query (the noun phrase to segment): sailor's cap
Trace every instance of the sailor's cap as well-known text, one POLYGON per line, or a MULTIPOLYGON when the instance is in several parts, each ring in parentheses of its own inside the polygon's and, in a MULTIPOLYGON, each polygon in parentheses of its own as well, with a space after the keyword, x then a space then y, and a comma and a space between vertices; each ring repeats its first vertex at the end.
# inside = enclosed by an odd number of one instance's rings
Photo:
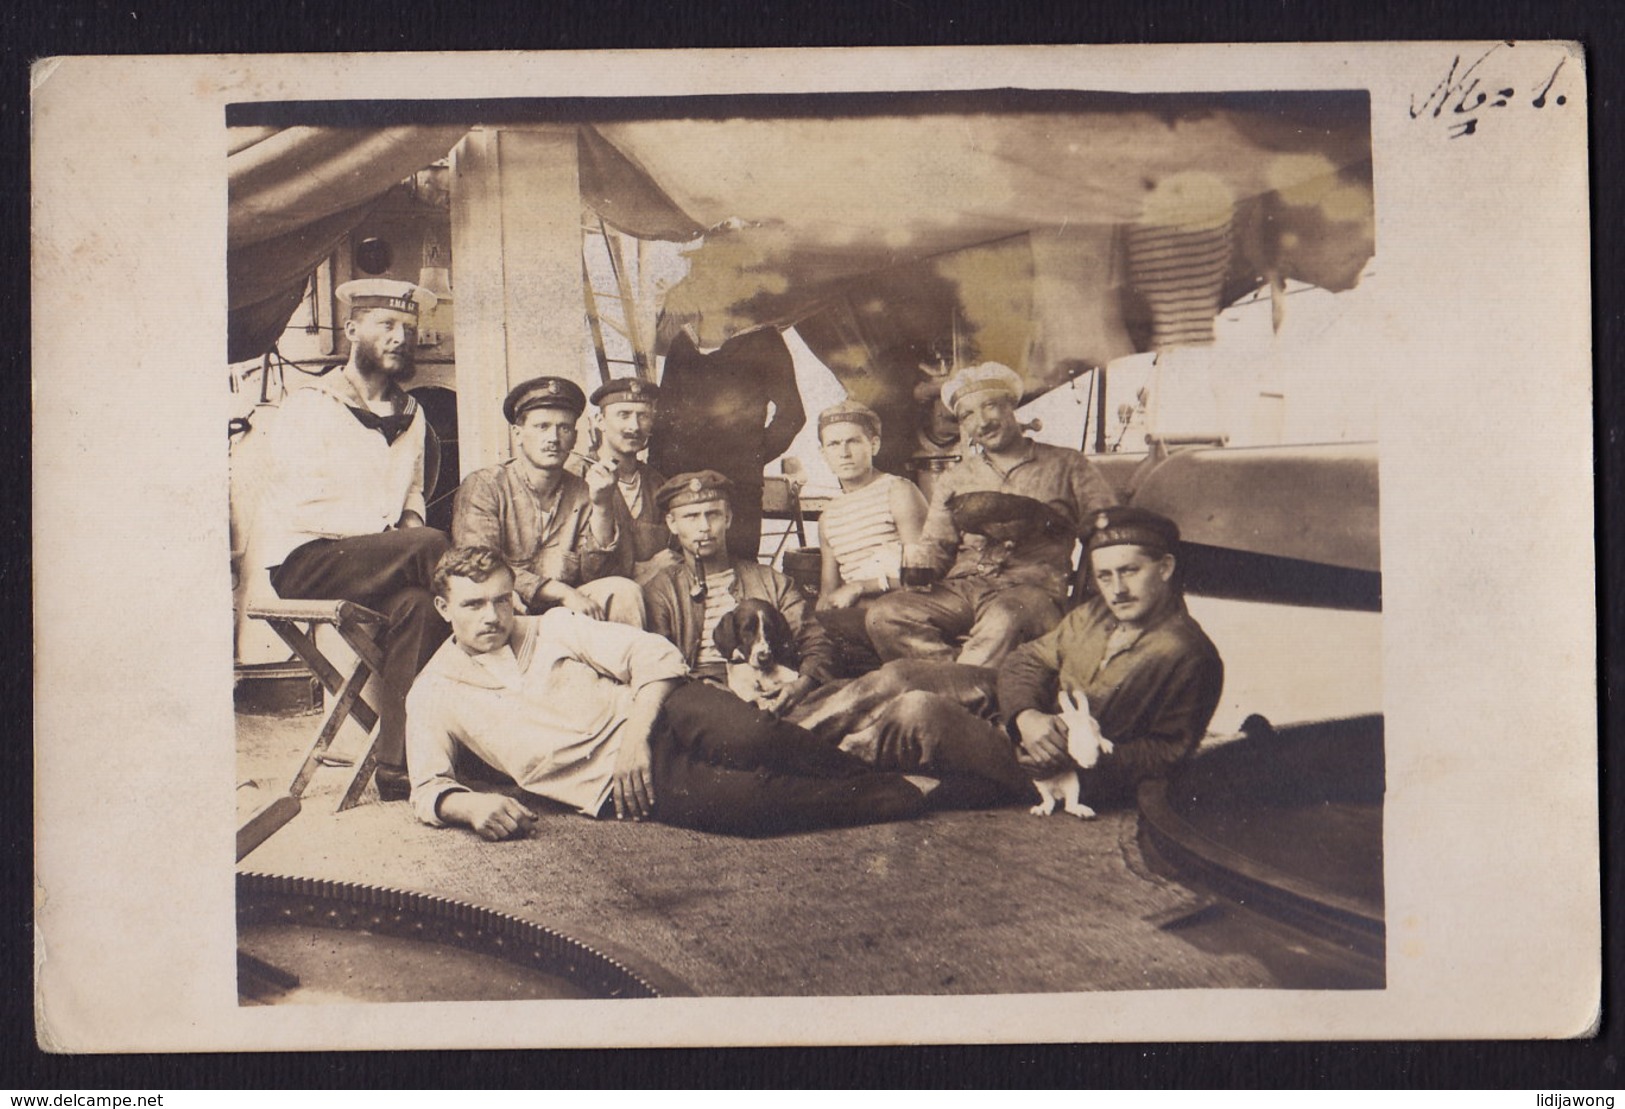
POLYGON ((680 474, 667 481, 655 494, 656 505, 661 513, 668 513, 677 508, 699 503, 716 500, 729 501, 733 485, 724 475, 712 470, 705 470, 680 474))
POLYGON ((851 399, 846 399, 823 410, 818 417, 818 430, 821 434, 826 427, 840 423, 853 423, 865 428, 873 436, 879 437, 881 430, 881 420, 877 413, 865 404, 851 399))
POLYGON ((417 318, 421 312, 431 310, 438 301, 437 295, 425 288, 408 282, 386 279, 372 278, 351 281, 340 285, 335 291, 335 296, 352 310, 379 308, 397 311, 417 318))
POLYGON ((1177 524, 1168 518, 1145 509, 1132 506, 1114 506, 1096 512, 1085 521, 1089 529, 1085 542, 1089 552, 1108 546, 1130 544, 1149 548, 1166 553, 1171 553, 1179 542, 1179 530, 1177 524))
POLYGON ((591 395, 590 399, 592 404, 600 408, 616 403, 654 403, 659 397, 659 386, 639 377, 619 377, 611 380, 598 387, 591 395))
POLYGON ((998 362, 986 362, 963 368, 947 379, 941 389, 942 400, 950 410, 956 411, 960 400, 979 392, 995 391, 1006 395, 1018 403, 1024 390, 1023 378, 1010 368, 998 362))
POLYGON ((517 425, 528 411, 539 408, 555 408, 569 411, 578 416, 585 410, 586 399, 582 389, 569 379, 553 376, 541 376, 521 382, 510 391, 503 403, 503 412, 509 423, 517 425))

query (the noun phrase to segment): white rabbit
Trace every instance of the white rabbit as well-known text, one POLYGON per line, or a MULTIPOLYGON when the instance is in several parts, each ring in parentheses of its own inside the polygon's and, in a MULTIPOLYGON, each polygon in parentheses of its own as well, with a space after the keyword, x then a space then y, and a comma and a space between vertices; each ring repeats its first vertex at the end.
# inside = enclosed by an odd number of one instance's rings
POLYGON ((1092 808, 1079 802, 1080 782, 1077 770, 1093 767, 1101 754, 1113 751, 1113 744, 1102 735, 1098 723, 1090 713, 1086 696, 1079 692, 1063 690, 1059 698, 1059 715, 1067 731, 1068 753, 1076 766, 1056 775, 1034 781, 1041 795, 1041 802, 1030 809, 1032 815, 1047 816, 1054 812, 1058 803, 1063 805, 1066 812, 1083 819, 1092 819, 1097 815, 1092 808))

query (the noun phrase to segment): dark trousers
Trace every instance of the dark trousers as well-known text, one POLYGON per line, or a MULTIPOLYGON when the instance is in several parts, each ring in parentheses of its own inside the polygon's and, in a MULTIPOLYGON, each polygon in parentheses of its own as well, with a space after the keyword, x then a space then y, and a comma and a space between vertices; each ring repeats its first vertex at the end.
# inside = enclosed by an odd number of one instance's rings
POLYGON ((869 639, 865 624, 871 601, 866 598, 847 608, 817 611, 817 619, 836 647, 838 672, 845 677, 856 677, 877 669, 882 663, 869 639))
POLYGON ((755 486, 732 477, 733 489, 729 499, 732 517, 727 534, 727 550, 732 558, 754 562, 758 560, 763 523, 763 487, 759 480, 755 486))
POLYGON ((834 745, 876 768, 918 773, 943 779, 932 799, 935 808, 973 808, 1018 802, 1029 803, 1035 797, 1031 777, 1017 764, 1013 740, 995 723, 997 671, 945 662, 907 659, 895 661, 848 683, 819 688, 790 715, 821 742, 834 745))
MULTIPOLYGON (((313 540, 293 550, 281 565, 270 570, 271 583, 281 598, 349 600, 382 613, 387 619, 387 634, 384 643, 382 680, 403 698, 422 667, 449 634, 449 627, 434 609, 429 587, 436 562, 451 544, 443 532, 426 527, 393 530, 371 535, 313 540)), ((392 768, 405 768, 404 719, 396 712, 384 713, 377 746, 379 764, 392 768)))
POLYGON ((899 774, 880 772, 818 740, 804 730, 751 706, 725 690, 697 681, 684 681, 668 696, 650 739, 656 820, 705 831, 742 835, 766 835, 818 828, 886 822, 916 817, 926 809, 924 795, 899 774))
POLYGON ((839 745, 848 735, 875 725, 904 694, 921 689, 950 699, 974 715, 991 721, 996 715, 997 670, 927 660, 905 659, 892 662, 848 682, 830 683, 815 690, 789 714, 793 721, 829 745, 839 745))
POLYGON ((874 599, 869 608, 865 627, 877 653, 885 661, 908 658, 955 662, 976 667, 998 668, 1013 648, 1045 634, 1059 622, 1062 612, 1058 599, 1040 587, 1029 585, 1001 585, 976 576, 943 580, 922 593, 898 589, 874 599))

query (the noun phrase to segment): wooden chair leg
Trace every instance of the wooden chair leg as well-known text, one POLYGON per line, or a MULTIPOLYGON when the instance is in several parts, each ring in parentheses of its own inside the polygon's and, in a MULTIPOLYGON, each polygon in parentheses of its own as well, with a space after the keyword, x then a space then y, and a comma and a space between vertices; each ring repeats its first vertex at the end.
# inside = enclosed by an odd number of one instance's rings
POLYGON ((404 710, 401 698, 381 677, 383 655, 378 642, 368 628, 368 621, 348 618, 351 614, 345 613, 332 625, 356 657, 356 666, 347 678, 318 649, 313 637, 289 619, 271 619, 267 622, 312 671, 335 699, 288 791, 295 800, 301 796, 345 721, 352 718, 369 735, 368 744, 337 807, 339 812, 355 806, 377 767, 377 743, 385 719, 399 719, 404 710), (360 696, 369 679, 377 676, 372 685, 380 705, 376 711, 360 696))
POLYGON ((338 631, 360 660, 360 666, 370 666, 378 676, 373 685, 378 703, 377 727, 369 729, 369 742, 335 811, 344 811, 356 805, 367 784, 372 778, 377 766, 377 744, 385 722, 399 722, 404 715, 404 701, 382 676, 383 652, 364 626, 340 624, 338 631))
MULTIPOLYGON (((338 695, 345 681, 342 675, 320 651, 312 638, 290 621, 274 619, 267 622, 319 679, 331 695, 338 695)), ((376 713, 365 701, 357 701, 351 713, 364 730, 371 731, 376 723, 376 713)))
POLYGON ((236 861, 240 861, 301 811, 301 801, 297 797, 282 794, 256 810, 238 829, 236 835, 236 861))
POLYGON ((342 812, 357 805, 367 783, 371 780, 377 766, 376 743, 370 744, 366 753, 359 761, 347 787, 335 811, 342 812))
POLYGON ((370 668, 363 662, 358 664, 340 691, 289 788, 291 796, 300 797, 314 774, 318 763, 347 719, 354 717, 359 720, 354 711, 359 702, 360 694, 370 675, 370 668))

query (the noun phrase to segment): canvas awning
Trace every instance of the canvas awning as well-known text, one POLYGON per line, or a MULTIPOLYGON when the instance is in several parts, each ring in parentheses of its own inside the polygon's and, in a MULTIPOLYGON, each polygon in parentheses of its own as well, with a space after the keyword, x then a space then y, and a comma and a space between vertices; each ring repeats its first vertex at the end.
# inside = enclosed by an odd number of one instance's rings
POLYGON ((467 126, 405 126, 387 127, 252 127, 231 129, 228 156, 228 361, 236 362, 261 355, 274 345, 297 306, 309 275, 350 229, 360 223, 390 188, 419 169, 445 156, 467 126))
POLYGON ((1356 92, 1102 98, 1060 111, 1035 110, 1030 97, 1005 100, 1007 110, 777 119, 723 118, 606 121, 581 127, 583 196, 607 222, 636 237, 698 241, 687 276, 665 294, 661 334, 666 339, 687 324, 708 347, 752 326, 792 324, 853 395, 888 413, 908 409, 919 362, 997 359, 1019 370, 1033 395, 1124 354, 1210 339, 1215 313, 1253 290, 1293 279, 1336 292, 1354 287, 1375 249, 1368 98, 1356 92))
MULTIPOLYGON (((665 336, 690 323, 706 347, 752 326, 795 324, 813 348, 860 396, 897 388, 887 362, 939 353, 1005 360, 1039 392, 1087 368, 1189 332, 1166 327, 1170 311, 1200 318, 1262 285, 1291 278, 1337 292, 1355 285, 1374 248, 1368 100, 1364 92, 1070 97, 1062 110, 1046 110, 1044 95, 1007 93, 988 110, 963 110, 982 101, 963 93, 942 113, 918 97, 893 115, 872 107, 851 115, 694 113, 693 118, 628 118, 625 110, 576 122, 581 199, 621 232, 694 244, 689 273, 664 295, 665 336)), ((431 126, 233 128, 229 254, 232 358, 267 350, 291 314, 308 273, 391 185, 445 154, 469 124, 431 126)))

